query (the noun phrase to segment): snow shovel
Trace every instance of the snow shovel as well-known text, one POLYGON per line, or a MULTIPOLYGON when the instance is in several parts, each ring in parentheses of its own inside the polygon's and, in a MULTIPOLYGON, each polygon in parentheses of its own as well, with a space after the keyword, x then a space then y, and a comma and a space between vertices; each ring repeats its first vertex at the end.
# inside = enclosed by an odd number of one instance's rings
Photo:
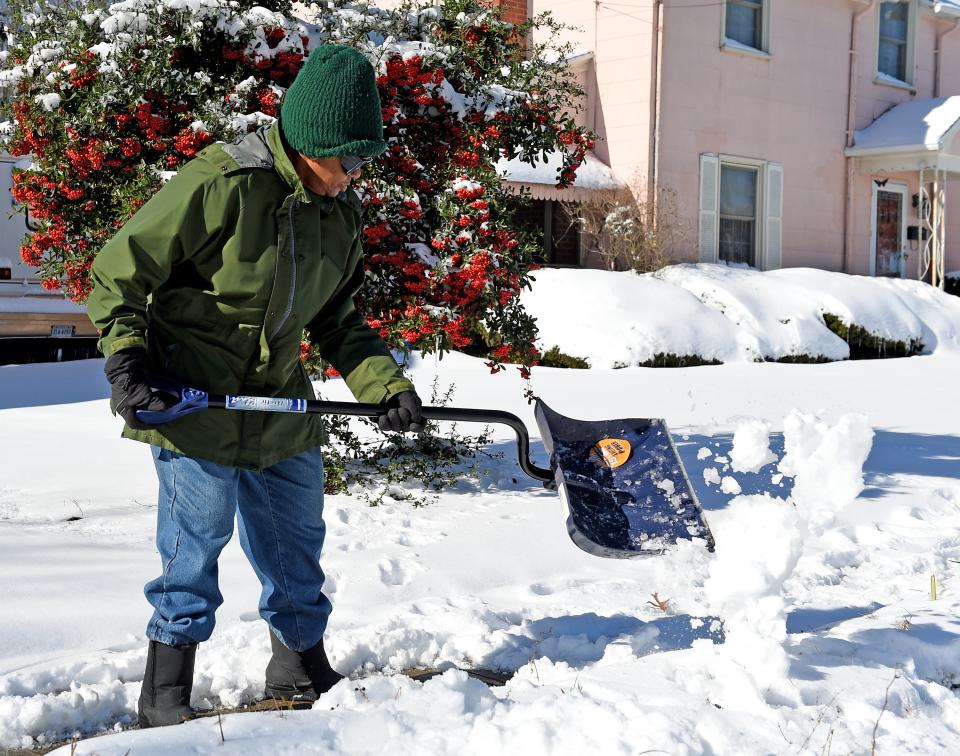
MULTIPOLYGON (((540 468, 530 460, 530 438, 522 419, 506 411, 423 406, 423 419, 509 425, 516 433, 519 464, 524 473, 559 491, 565 514, 568 533, 575 544, 587 553, 606 558, 629 558, 662 554, 679 542, 696 540, 712 551, 714 540, 665 422, 658 419, 628 419, 597 421, 579 421, 558 414, 537 398, 534 411, 546 449, 550 454, 550 469, 540 468)), ((137 410, 137 418, 146 423, 159 424, 170 422, 189 414, 210 409, 340 415, 374 418, 385 411, 381 405, 347 402, 215 394, 183 386, 166 378, 150 378, 151 387, 177 396, 178 402, 164 411, 137 410)))

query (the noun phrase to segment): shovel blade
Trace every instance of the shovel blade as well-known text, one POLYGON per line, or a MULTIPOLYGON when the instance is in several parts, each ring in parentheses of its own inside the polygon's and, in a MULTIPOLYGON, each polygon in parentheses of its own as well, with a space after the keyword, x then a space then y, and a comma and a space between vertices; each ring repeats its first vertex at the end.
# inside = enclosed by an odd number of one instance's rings
POLYGON ((551 466, 564 507, 568 532, 575 544, 588 553, 607 558, 631 558, 662 554, 681 541, 698 541, 712 552, 714 542, 700 506, 664 420, 639 418, 596 421, 581 421, 562 416, 537 399, 535 414, 544 444, 551 457, 551 466))

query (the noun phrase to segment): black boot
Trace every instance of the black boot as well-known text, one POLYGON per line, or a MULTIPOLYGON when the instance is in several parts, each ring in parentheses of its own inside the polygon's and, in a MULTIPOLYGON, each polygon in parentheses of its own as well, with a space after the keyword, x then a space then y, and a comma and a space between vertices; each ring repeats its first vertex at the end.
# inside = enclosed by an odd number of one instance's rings
POLYGON ((312 703, 344 677, 332 669, 325 652, 322 640, 312 648, 299 652, 290 650, 271 632, 272 657, 266 670, 265 698, 307 703, 312 703))
POLYGON ((173 646, 150 640, 145 672, 138 707, 139 727, 144 728, 179 724, 191 717, 190 699, 192 690, 194 667, 197 644, 173 646))

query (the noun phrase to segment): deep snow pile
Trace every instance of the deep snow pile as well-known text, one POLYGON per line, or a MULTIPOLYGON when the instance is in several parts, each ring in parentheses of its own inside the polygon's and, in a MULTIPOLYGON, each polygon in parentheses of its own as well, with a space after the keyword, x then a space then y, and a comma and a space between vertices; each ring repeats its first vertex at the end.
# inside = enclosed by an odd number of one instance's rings
MULTIPOLYGON (((335 687, 309 712, 230 715, 207 719, 164 730, 121 732, 78 744, 77 754, 288 753, 540 754, 665 752, 677 754, 878 753, 952 753, 960 736, 960 581, 960 414, 952 401, 960 359, 943 340, 932 354, 908 359, 797 365, 737 361, 717 366, 677 369, 533 370, 533 389, 553 408, 573 418, 664 417, 670 425, 717 542, 715 554, 685 543, 664 556, 629 561, 600 559, 579 551, 566 535, 558 496, 520 474, 509 430, 496 429, 486 474, 462 480, 425 508, 395 498, 374 509, 346 496, 327 497, 326 591, 335 605, 326 643, 334 666, 353 677, 335 687), (488 688, 453 667, 499 668, 512 676, 504 687, 488 688), (424 684, 395 673, 419 665, 448 669, 424 684)), ((145 447, 118 438, 118 423, 108 413, 101 361, 0 368, 0 750, 123 728, 131 722, 143 669, 148 608, 140 590, 158 567, 152 538, 157 486, 145 447)), ((235 540, 220 557, 224 599, 214 637, 198 653, 194 705, 235 705, 258 695, 270 649, 266 629, 256 612, 259 587, 235 540)), ((415 359, 411 373, 419 387, 456 384, 455 405, 507 409, 537 428, 516 374, 491 377, 481 361, 454 354, 439 362, 415 359)), ((642 279, 661 295, 663 343, 698 337, 684 322, 693 294, 661 278, 642 279)), ((581 271, 580 316, 596 325, 612 298, 607 280, 581 271)), ((774 324, 782 302, 762 282, 754 293, 754 333, 776 342, 759 324, 774 324)), ((350 398, 341 381, 323 387, 330 399, 350 398)), ((873 309, 877 323, 902 316, 873 309)), ((913 304, 924 327, 933 317, 913 304)), ((537 441, 533 462, 547 464, 537 441)), ((560 319, 569 301, 550 310, 560 319)))
POLYGON ((538 321, 540 329, 539 343, 543 351, 557 345, 563 353, 586 359, 591 367, 619 367, 647 363, 659 355, 694 356, 706 361, 730 362, 791 359, 800 356, 825 360, 842 360, 850 357, 850 346, 826 326, 824 315, 833 315, 846 325, 856 324, 878 338, 906 343, 921 342, 924 353, 960 350, 960 299, 913 280, 859 277, 813 269, 786 269, 764 272, 746 268, 711 265, 673 265, 651 274, 592 270, 546 269, 536 272, 532 291, 523 293, 522 303, 538 321))

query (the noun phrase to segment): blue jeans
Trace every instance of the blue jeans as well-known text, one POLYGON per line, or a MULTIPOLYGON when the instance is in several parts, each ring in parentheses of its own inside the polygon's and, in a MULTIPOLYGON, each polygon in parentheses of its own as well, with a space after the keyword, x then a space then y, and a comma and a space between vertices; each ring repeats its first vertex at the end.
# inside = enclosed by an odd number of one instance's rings
POLYGON ((208 640, 215 625, 215 611, 224 601, 218 586, 218 555, 232 537, 235 515, 238 523, 241 546, 261 583, 260 614, 284 645, 299 652, 315 646, 322 638, 332 606, 321 590, 324 578, 319 562, 325 531, 323 517, 323 473, 321 452, 318 447, 259 471, 234 468, 151 447, 160 485, 158 508, 157 543, 163 566, 162 575, 145 585, 145 595, 155 610, 146 630, 148 638, 173 646, 208 640))

